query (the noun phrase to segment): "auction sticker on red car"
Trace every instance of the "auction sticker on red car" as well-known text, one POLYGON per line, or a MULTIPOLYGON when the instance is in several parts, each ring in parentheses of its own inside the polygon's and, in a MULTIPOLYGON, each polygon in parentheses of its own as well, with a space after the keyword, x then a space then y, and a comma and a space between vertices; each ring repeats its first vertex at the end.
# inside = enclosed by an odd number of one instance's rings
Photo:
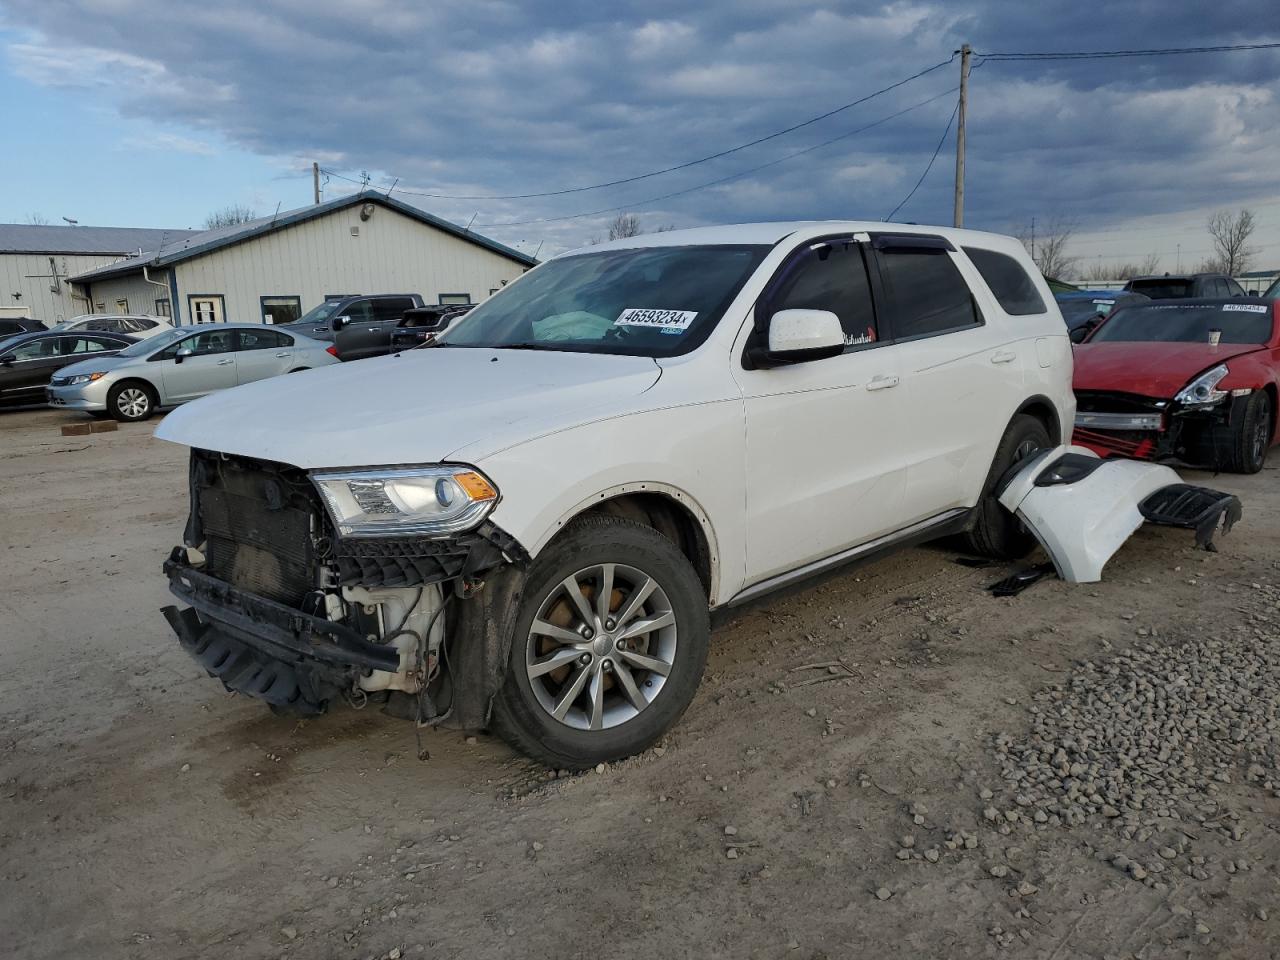
POLYGON ((1242 312, 1267 313, 1270 308, 1268 306, 1260 304, 1226 304, 1221 308, 1225 312, 1242 312))
POLYGON ((684 332, 698 315, 696 311, 644 308, 627 308, 622 311, 614 323, 619 326, 629 326, 655 328, 670 332, 684 332))

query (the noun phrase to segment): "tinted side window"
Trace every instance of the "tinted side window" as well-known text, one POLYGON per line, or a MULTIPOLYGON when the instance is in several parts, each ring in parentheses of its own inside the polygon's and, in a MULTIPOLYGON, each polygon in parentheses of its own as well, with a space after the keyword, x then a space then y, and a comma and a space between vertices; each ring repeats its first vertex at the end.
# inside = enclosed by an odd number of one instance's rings
POLYGON ((239 350, 277 349, 293 345, 291 339, 285 335, 273 330, 253 330, 241 329, 239 350))
POLYGON ((373 315, 376 320, 385 321, 401 320, 406 310, 416 306, 411 298, 382 298, 373 302, 373 315))
POLYGON ((341 315, 349 317, 352 324, 372 321, 374 317, 370 302, 369 300, 359 300, 350 304, 341 311, 341 315))
POLYGON ((993 251, 966 247, 965 252, 976 267, 1004 311, 1015 316, 1042 314, 1047 310, 1031 278, 1019 262, 1011 256, 993 251))
POLYGON ((786 267, 780 284, 771 295, 768 308, 771 313, 786 309, 813 309, 830 311, 839 317, 845 336, 847 351, 878 340, 878 331, 862 244, 851 241, 829 241, 807 251, 786 267))
POLYGON ((885 282, 893 309, 893 337, 899 339, 929 335, 976 325, 982 322, 969 288, 948 254, 943 250, 888 250, 879 251, 881 275, 885 282))

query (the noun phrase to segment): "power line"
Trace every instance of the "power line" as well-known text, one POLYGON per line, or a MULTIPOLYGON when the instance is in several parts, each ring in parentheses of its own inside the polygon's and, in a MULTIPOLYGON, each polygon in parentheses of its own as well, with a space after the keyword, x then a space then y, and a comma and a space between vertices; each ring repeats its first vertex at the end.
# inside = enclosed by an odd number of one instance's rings
MULTIPOLYGON (((402 189, 398 192, 435 199, 456 200, 521 200, 565 195, 627 184, 674 172, 727 156, 772 140, 822 121, 880 96, 951 63, 954 59, 954 53, 952 57, 924 69, 908 77, 819 115, 750 141, 703 157, 639 175, 577 187, 515 195, 454 195, 402 189)), ((355 183, 363 182, 332 171, 325 171, 331 175, 355 183)))
POLYGON ((950 133, 953 124, 960 108, 960 103, 958 99, 956 106, 953 110, 942 135, 925 169, 916 183, 907 195, 883 220, 888 221, 909 201, 924 181, 930 171, 940 152, 942 147, 950 133))
POLYGON ((839 135, 768 162, 690 187, 660 196, 631 202, 603 209, 569 215, 499 223, 479 224, 480 229, 567 221, 632 209, 681 196, 737 179, 815 151, 883 124, 956 92, 959 87, 953 87, 942 92, 889 115, 839 135))
POLYGON ((1100 51, 1040 52, 1006 52, 974 53, 985 60, 1007 61, 1020 60, 1077 60, 1169 56, 1274 49, 1280 48, 1280 42, 1266 43, 1147 49, 1100 51))

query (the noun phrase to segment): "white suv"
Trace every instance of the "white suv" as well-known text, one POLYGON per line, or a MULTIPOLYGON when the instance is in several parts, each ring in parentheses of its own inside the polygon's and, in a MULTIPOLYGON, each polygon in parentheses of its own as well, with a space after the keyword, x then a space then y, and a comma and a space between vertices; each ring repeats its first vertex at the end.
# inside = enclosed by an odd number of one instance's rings
POLYGON ((693 698, 707 655, 710 615, 840 565, 941 535, 964 532, 975 550, 1002 558, 1020 555, 1035 541, 995 497, 998 480, 1031 451, 1057 445, 1074 420, 1070 342, 1054 299, 1019 242, 964 230, 860 222, 806 222, 718 227, 640 236, 571 252, 541 265, 488 300, 425 348, 238 388, 170 413, 156 436, 192 446, 192 510, 184 540, 165 565, 172 591, 192 608, 164 611, 183 645, 226 687, 267 700, 276 710, 318 713, 334 700, 386 699, 389 711, 466 728, 492 727, 522 750, 553 766, 577 768, 641 751, 671 727, 693 698))

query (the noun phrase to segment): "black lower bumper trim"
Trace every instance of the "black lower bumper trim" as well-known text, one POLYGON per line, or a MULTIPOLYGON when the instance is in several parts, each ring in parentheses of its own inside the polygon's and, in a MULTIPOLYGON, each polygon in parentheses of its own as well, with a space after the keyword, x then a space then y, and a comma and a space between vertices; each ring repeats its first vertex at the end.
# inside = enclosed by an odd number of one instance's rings
POLYGON ((1242 515, 1242 506, 1237 497, 1211 489, 1185 484, 1171 484, 1157 490, 1144 499, 1139 506, 1140 512, 1148 522, 1191 529, 1195 530, 1196 544, 1210 551, 1214 551, 1213 538, 1220 525, 1225 536, 1242 515))

